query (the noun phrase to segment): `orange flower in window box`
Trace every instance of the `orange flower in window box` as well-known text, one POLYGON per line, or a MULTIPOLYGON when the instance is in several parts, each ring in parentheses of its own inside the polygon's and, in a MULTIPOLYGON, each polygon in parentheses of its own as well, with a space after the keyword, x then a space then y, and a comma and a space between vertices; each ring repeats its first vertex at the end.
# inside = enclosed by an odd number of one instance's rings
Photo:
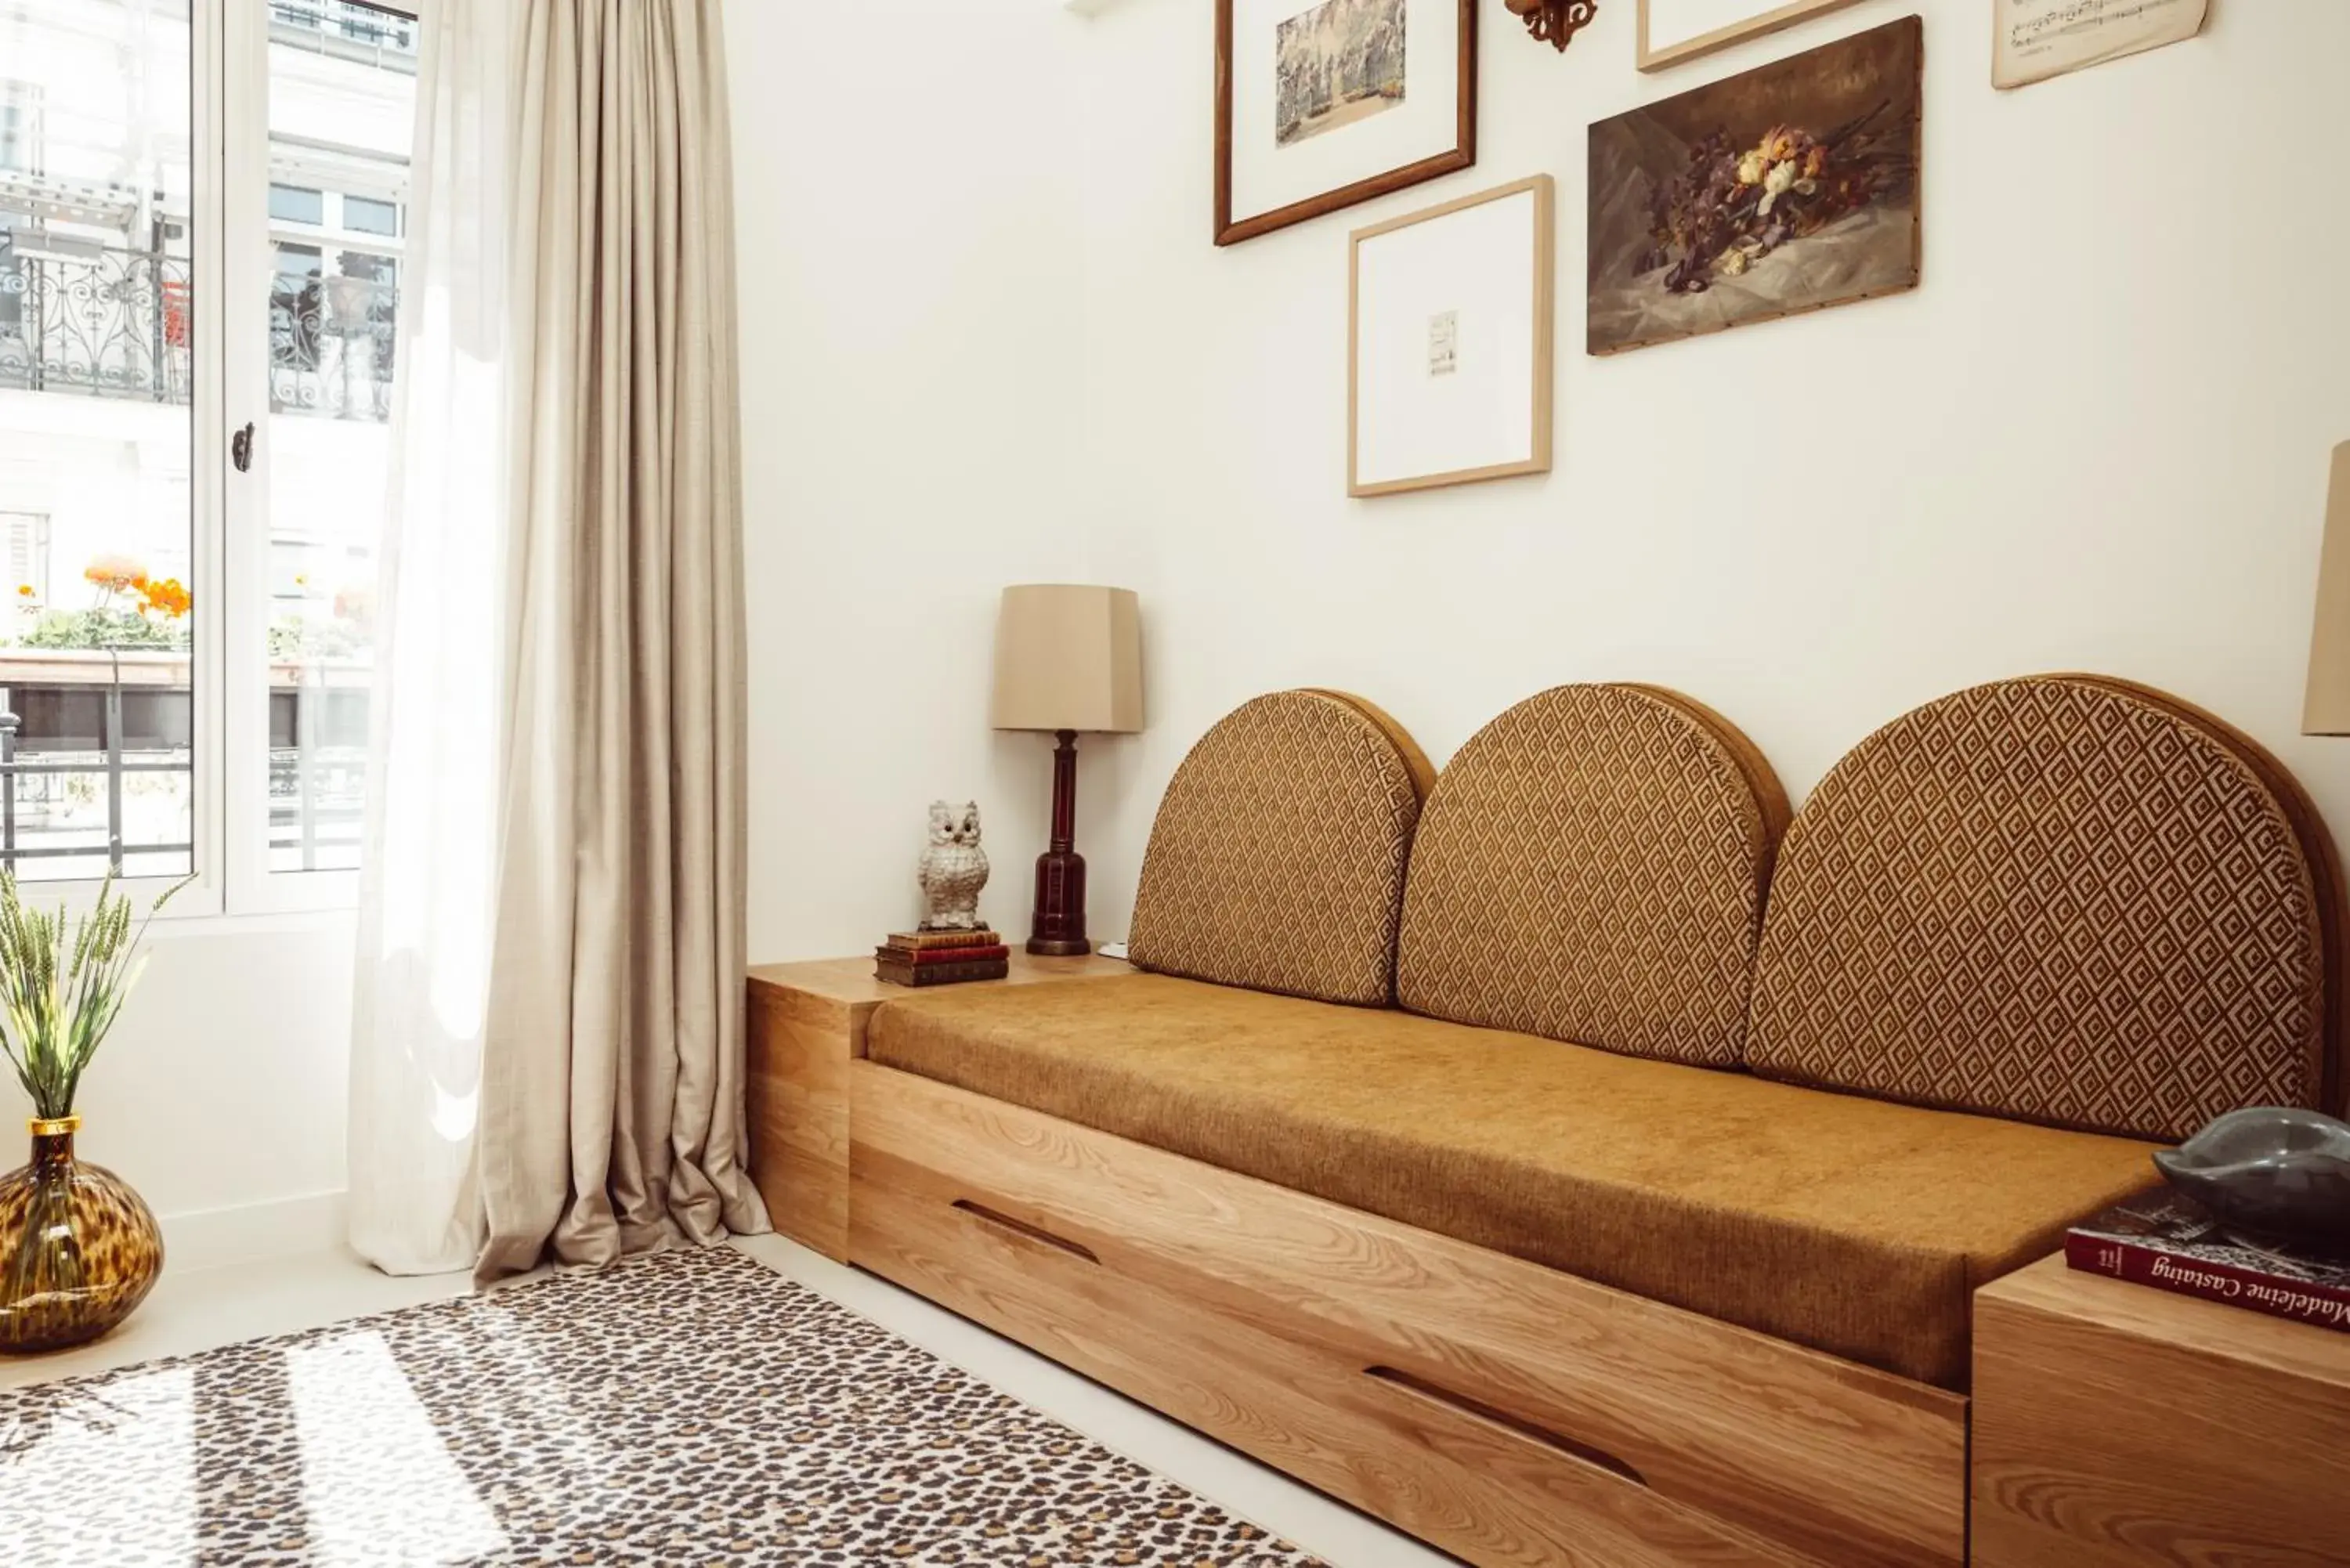
POLYGON ((144 589, 149 576, 143 564, 130 556, 109 554, 95 557, 85 569, 84 578, 109 594, 144 589))
POLYGON ((177 578, 167 578, 160 581, 142 583, 139 589, 144 608, 170 618, 178 618, 188 614, 192 607, 191 592, 177 578))

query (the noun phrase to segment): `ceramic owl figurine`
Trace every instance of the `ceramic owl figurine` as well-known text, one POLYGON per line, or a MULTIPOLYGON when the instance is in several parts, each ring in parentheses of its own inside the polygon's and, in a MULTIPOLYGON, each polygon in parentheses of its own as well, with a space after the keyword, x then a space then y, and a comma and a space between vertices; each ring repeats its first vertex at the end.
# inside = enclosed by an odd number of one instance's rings
POLYGON ((977 901, 989 876, 989 863, 981 845, 980 812, 975 803, 967 802, 958 806, 941 799, 930 806, 929 839, 918 865, 918 881, 924 894, 924 912, 920 924, 923 929, 978 929, 977 901))

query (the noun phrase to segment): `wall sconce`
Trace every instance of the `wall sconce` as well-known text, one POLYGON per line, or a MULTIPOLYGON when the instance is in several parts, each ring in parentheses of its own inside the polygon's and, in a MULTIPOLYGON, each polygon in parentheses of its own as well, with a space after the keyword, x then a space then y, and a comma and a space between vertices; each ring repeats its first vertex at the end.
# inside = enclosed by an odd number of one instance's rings
POLYGON ((1595 17, 1598 0, 1506 0, 1508 10, 1523 18, 1533 38, 1549 42, 1558 50, 1565 51, 1575 34, 1595 17))

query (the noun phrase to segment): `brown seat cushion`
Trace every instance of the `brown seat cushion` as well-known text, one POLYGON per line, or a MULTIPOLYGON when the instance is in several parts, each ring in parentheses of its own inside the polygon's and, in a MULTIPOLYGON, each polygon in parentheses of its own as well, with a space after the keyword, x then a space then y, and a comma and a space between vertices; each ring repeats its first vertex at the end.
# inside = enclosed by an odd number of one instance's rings
POLYGON ((2135 1143, 1822 1092, 1381 1010, 1347 1009, 1160 977, 1135 976, 1012 988, 973 987, 883 1004, 870 1019, 873 1060, 1925 1381, 1960 1387, 1966 1376, 1970 1293, 1980 1283, 2055 1249, 2066 1224, 2149 1184, 2148 1147, 2135 1143))
POLYGON ((1754 948, 1773 850, 1788 816, 1785 795, 1759 753, 1726 721, 1689 699, 1656 687, 1606 684, 1558 687, 1512 707, 1471 737, 1445 766, 1422 814, 1408 878, 1399 958, 1398 1001, 1412 1012, 1663 1059, 1727 1066, 1742 1061, 1754 948))
POLYGON ((1162 800, 1145 854, 1130 926, 1128 953, 1135 965, 1155 971, 1338 1002, 1381 1006, 1392 1001, 1396 935, 1409 846, 1432 770, 1409 737, 1379 710, 1356 697, 1302 689, 1260 696, 1223 718, 1197 742, 1178 769, 1162 800))
POLYGON ((2003 681, 1960 691, 1903 716, 1855 747, 1821 782, 1784 837, 1759 952, 1748 1061, 1757 1074, 1905 1101, 2128 1136, 2177 1140, 2223 1111, 2251 1104, 2327 1105, 2339 904, 2332 847, 2315 813, 2288 774, 2252 742, 2172 697, 2105 678, 2064 674, 2003 681))

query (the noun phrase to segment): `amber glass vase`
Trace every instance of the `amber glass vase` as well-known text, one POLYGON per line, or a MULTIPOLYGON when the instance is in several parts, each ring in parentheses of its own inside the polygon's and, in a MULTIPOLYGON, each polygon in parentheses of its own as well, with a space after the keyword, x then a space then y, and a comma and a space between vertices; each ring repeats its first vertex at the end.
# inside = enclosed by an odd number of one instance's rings
POLYGON ((74 1139, 80 1117, 31 1121, 31 1163, 0 1178, 0 1352, 17 1354, 58 1349, 99 1337, 123 1321, 149 1293, 161 1272, 164 1247, 152 1212, 132 1189, 109 1170, 75 1159, 74 1139))

